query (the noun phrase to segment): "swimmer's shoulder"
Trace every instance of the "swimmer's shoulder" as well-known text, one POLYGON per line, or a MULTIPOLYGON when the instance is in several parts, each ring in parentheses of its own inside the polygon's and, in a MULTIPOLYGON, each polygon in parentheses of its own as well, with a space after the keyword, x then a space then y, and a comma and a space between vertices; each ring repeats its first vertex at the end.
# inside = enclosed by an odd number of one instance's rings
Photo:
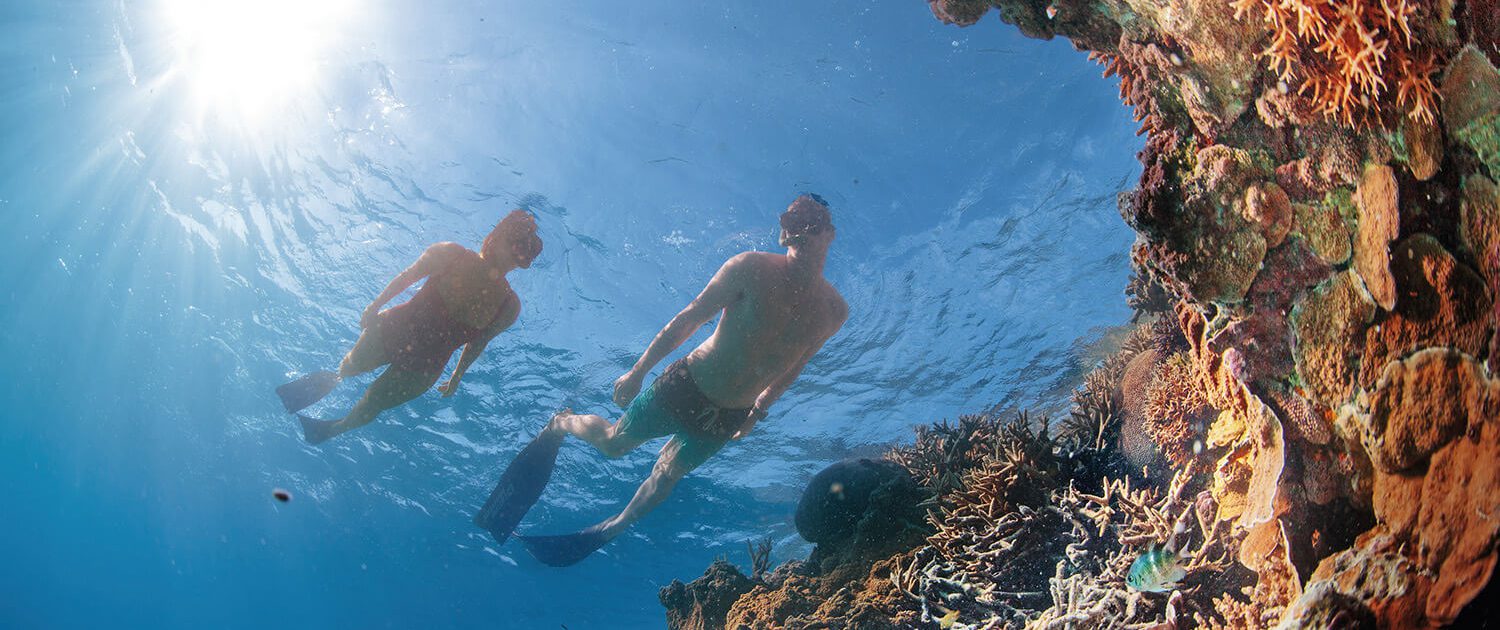
POLYGON ((477 257, 477 253, 472 251, 460 244, 455 242, 440 242, 430 245, 424 253, 424 256, 431 257, 434 261, 445 262, 450 262, 463 259, 470 257, 477 257))

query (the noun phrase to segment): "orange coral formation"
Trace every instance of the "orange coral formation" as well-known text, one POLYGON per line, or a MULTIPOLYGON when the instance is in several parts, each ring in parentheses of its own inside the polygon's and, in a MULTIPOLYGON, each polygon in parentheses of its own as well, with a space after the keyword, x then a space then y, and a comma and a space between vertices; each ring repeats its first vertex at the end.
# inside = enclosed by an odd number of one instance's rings
POLYGON ((1390 311, 1396 303, 1396 287, 1389 268, 1389 244, 1398 234, 1400 221, 1397 184, 1392 169, 1384 165, 1370 165, 1364 169, 1356 193, 1357 206, 1359 211, 1357 237, 1354 243, 1354 266, 1371 295, 1382 308, 1390 311))
POLYGON ((1418 12, 1418 0, 1231 0, 1237 19, 1259 18, 1270 34, 1270 43, 1263 53, 1271 70, 1285 83, 1301 80, 1300 93, 1308 96, 1323 116, 1352 127, 1380 126, 1381 103, 1393 101, 1411 119, 1432 123, 1438 91, 1431 78, 1438 66, 1436 54, 1422 48, 1413 36, 1412 17, 1418 12))
POLYGON ((1311 577, 1305 597, 1293 608, 1288 620, 1302 619, 1330 590, 1352 597, 1373 612, 1380 627, 1399 628, 1433 627, 1451 623, 1490 581, 1500 550, 1500 521, 1492 517, 1500 508, 1500 382, 1489 376, 1471 356, 1448 349, 1429 348, 1387 365, 1368 402, 1370 412, 1363 440, 1376 462, 1373 504, 1379 526, 1361 535, 1352 548, 1325 559, 1311 577))
POLYGON ((1401 294, 1394 310, 1366 332, 1360 368, 1360 386, 1370 386, 1388 362, 1425 347, 1450 347, 1475 356, 1482 356, 1491 338, 1491 301, 1482 278, 1453 257, 1433 236, 1424 233, 1405 238, 1392 249, 1391 269, 1401 294))

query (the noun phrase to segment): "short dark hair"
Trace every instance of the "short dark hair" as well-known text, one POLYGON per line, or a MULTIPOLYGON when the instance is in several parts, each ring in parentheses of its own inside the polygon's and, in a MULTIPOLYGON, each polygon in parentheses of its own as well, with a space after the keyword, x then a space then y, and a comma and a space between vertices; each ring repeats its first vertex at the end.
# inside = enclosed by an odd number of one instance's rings
POLYGON ((816 233, 832 225, 831 214, 827 203, 823 198, 815 193, 805 193, 792 203, 780 218, 780 225, 790 236, 799 237, 803 235, 816 233), (804 198, 811 201, 816 205, 799 204, 804 198))
POLYGON ((511 212, 499 222, 484 240, 481 251, 486 255, 492 255, 493 250, 502 242, 509 244, 515 253, 522 255, 527 265, 538 256, 542 249, 541 239, 537 236, 535 219, 528 211, 518 209, 511 212))

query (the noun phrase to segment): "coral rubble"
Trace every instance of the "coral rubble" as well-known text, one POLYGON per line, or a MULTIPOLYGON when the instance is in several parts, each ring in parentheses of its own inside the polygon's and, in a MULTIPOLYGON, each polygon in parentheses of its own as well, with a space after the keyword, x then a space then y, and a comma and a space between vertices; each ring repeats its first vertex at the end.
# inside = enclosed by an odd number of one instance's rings
MULTIPOLYGON (((920 519, 891 505, 865 508, 855 532, 821 540, 810 561, 785 564, 748 588, 711 571, 695 584, 725 583, 726 627, 929 628, 1436 627, 1482 616, 1500 552, 1500 359, 1500 57, 1500 10, 1494 2, 1438 0, 927 0, 936 18, 960 26, 976 25, 991 8, 1028 37, 1065 37, 1119 81, 1121 98, 1147 133, 1138 187, 1120 198, 1121 216, 1137 232, 1129 303, 1139 311, 1124 347, 1083 379, 1068 415, 1056 422, 1024 413, 986 413, 917 428, 915 441, 888 454, 921 488, 920 519), (1127 590, 1124 575, 1135 556, 1163 544, 1176 552, 1187 576, 1168 594, 1127 590), (861 534, 888 508, 903 525, 886 537, 861 534)), ((690 627, 701 602, 724 602, 674 584, 672 627, 690 627)))

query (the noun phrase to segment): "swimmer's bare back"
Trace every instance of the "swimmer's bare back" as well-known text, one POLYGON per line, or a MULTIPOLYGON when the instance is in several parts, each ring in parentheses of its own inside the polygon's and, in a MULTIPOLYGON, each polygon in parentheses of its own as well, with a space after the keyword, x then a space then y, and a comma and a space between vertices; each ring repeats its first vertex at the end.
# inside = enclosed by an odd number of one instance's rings
POLYGON ((762 252, 747 252, 730 259, 704 290, 727 293, 719 323, 711 337, 688 354, 687 363, 704 395, 727 409, 752 407, 763 392, 778 380, 794 381, 805 364, 845 322, 849 308, 840 294, 821 274, 810 277, 799 273, 786 255, 762 252))

